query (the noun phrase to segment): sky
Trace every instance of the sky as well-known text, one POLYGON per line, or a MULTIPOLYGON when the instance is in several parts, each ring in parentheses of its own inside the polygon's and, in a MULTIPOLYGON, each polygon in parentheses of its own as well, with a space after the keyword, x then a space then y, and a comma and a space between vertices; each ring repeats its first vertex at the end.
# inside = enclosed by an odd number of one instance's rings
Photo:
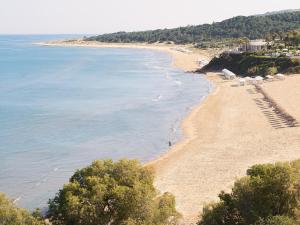
POLYGON ((172 28, 180 26, 193 25, 216 22, 235 16, 242 15, 250 15, 286 9, 300 9, 300 0, 196 0, 0 0, 0 34, 99 34, 120 31, 133 31, 164 28, 172 28))

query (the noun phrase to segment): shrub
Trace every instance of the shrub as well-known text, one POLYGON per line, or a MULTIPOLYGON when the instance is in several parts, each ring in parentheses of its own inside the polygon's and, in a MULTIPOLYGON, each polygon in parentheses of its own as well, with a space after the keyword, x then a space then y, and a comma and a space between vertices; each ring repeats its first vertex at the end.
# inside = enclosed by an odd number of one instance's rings
POLYGON ((3 225, 40 225, 45 224, 41 221, 34 217, 24 209, 18 208, 15 206, 11 200, 7 199, 3 193, 0 193, 0 224, 3 225))
POLYGON ((226 68, 232 71, 240 76, 249 76, 247 75, 254 76, 259 75, 264 76, 270 74, 274 74, 278 72, 283 73, 287 71, 290 71, 295 73, 300 65, 300 61, 296 59, 292 59, 288 57, 278 57, 276 58, 263 56, 259 56, 258 53, 246 53, 238 54, 224 53, 217 57, 213 58, 208 64, 198 71, 199 72, 203 73, 211 71, 217 71, 226 68))
POLYGON ((293 219, 285 216, 275 216, 265 219, 261 219, 254 224, 257 225, 298 225, 300 224, 293 219))
POLYGON ((70 179, 69 183, 65 185, 53 199, 49 201, 49 211, 48 216, 51 222, 55 225, 131 225, 135 224, 144 225, 159 225, 176 224, 179 215, 175 208, 175 200, 173 195, 166 193, 161 196, 157 196, 157 192, 153 185, 153 174, 151 170, 142 166, 141 164, 133 160, 122 160, 115 163, 109 159, 102 161, 95 161, 91 166, 77 171, 70 179))
POLYGON ((270 75, 274 75, 274 74, 278 73, 278 71, 277 67, 271 67, 267 69, 266 74, 270 75))
POLYGON ((253 76, 259 73, 259 68, 256 66, 254 66, 247 69, 247 74, 248 74, 253 76))
MULTIPOLYGON (((198 225, 229 225, 233 224, 238 225, 250 225, 264 221, 266 225, 273 224, 272 221, 282 221, 285 219, 277 217, 271 218, 274 216, 284 216, 294 218, 298 212, 300 187, 299 182, 300 182, 299 175, 300 162, 297 161, 292 164, 287 164, 279 163, 275 164, 257 165, 250 168, 247 172, 247 176, 235 182, 234 186, 231 193, 225 193, 223 192, 219 195, 220 201, 209 206, 205 207, 202 218, 198 223, 198 225)), ((286 224, 284 223, 278 223, 279 224, 286 224)))
POLYGON ((300 66, 295 66, 297 67, 292 67, 288 69, 287 69, 286 73, 289 74, 299 74, 300 72, 300 66))

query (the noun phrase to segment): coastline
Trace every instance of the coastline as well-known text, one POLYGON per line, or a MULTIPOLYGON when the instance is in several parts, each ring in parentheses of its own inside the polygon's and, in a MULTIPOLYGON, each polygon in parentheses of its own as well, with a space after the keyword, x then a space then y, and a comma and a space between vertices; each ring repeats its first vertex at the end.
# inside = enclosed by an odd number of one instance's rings
POLYGON ((172 57, 172 66, 181 69, 186 72, 194 72, 195 70, 200 68, 199 61, 209 62, 212 57, 221 52, 213 49, 208 50, 204 50, 196 49, 191 46, 182 45, 164 44, 158 44, 130 43, 109 43, 91 42, 87 42, 79 40, 74 40, 72 41, 56 41, 36 43, 35 44, 43 46, 50 46, 73 47, 77 47, 100 48, 126 48, 145 49, 156 50, 165 52, 169 53, 172 57))
MULTIPOLYGON (((172 58, 171 65, 186 72, 193 72, 201 67, 198 61, 208 62, 216 55, 220 53, 220 50, 211 50, 209 51, 192 48, 183 45, 149 44, 137 43, 139 44, 107 43, 91 42, 87 43, 79 40, 67 41, 61 40, 63 41, 53 41, 44 43, 34 43, 43 46, 77 47, 100 48, 124 48, 147 49, 161 51, 168 53, 172 58)), ((192 110, 184 117, 180 124, 180 128, 182 131, 182 139, 177 142, 164 153, 157 156, 157 158, 146 163, 145 166, 148 166, 154 169, 156 178, 159 178, 159 165, 174 156, 177 152, 184 151, 185 145, 197 138, 196 133, 197 132, 193 124, 194 117, 197 117, 199 112, 205 103, 205 102, 209 101, 209 98, 217 93, 219 88, 215 84, 213 79, 208 78, 207 80, 212 83, 213 90, 203 99, 199 99, 199 103, 193 106, 192 110)), ((183 225, 187 220, 190 221, 190 216, 185 216, 183 213, 183 225)), ((194 223, 194 216, 192 219, 194 223)), ((155 181, 158 187, 157 182, 155 181)))
MULTIPOLYGON (((213 51, 197 50, 194 48, 190 48, 185 45, 159 44, 135 43, 113 43, 91 42, 87 42, 79 40, 73 40, 69 41, 61 40, 54 41, 35 43, 35 44, 43 46, 50 46, 73 47, 103 48, 126 48, 143 49, 147 49, 161 51, 168 53, 172 58, 171 65, 186 72, 193 72, 196 70, 202 68, 198 61, 201 60, 208 62, 216 55, 220 53, 220 51, 213 51), (183 50, 186 49, 190 52, 186 52, 175 50, 177 49, 183 50)), ((202 99, 200 99, 198 104, 194 105, 191 110, 183 119, 180 124, 180 128, 183 134, 183 138, 177 142, 166 152, 162 154, 157 156, 157 158, 146 163, 145 166, 155 167, 155 165, 162 161, 174 152, 175 146, 182 145, 187 142, 192 141, 195 136, 195 130, 192 125, 193 118, 202 107, 206 100, 207 102, 209 96, 216 94, 219 88, 215 84, 213 79, 206 77, 208 81, 212 83, 212 89, 210 93, 202 99)))
MULTIPOLYGON (((237 177, 245 176, 247 168, 258 163, 272 163, 278 161, 287 161, 300 158, 299 148, 300 144, 300 127, 279 129, 274 128, 272 124, 264 114, 255 101, 263 97, 257 93, 252 85, 236 87, 234 81, 226 81, 221 78, 218 73, 208 73, 206 78, 214 84, 214 90, 202 101, 194 107, 181 123, 181 128, 183 132, 183 139, 171 147, 167 152, 156 159, 146 164, 154 169, 156 175, 155 180, 155 186, 162 192, 170 192, 175 195, 178 210, 183 216, 182 224, 195 224, 205 204, 218 200, 217 196, 220 191, 229 191, 237 177)), ((165 51, 171 54, 173 58, 173 65, 186 71, 192 71, 199 67, 198 60, 209 60, 216 52, 210 52, 192 49, 185 46, 136 44, 88 44, 80 42, 53 42, 45 45, 66 46, 113 48, 141 48, 165 51)), ((297 102, 300 102, 300 94, 298 88, 300 81, 300 76, 288 77, 285 81, 279 81, 262 84, 267 92, 276 97, 275 99, 295 117, 300 122, 300 110, 297 106, 297 102)))

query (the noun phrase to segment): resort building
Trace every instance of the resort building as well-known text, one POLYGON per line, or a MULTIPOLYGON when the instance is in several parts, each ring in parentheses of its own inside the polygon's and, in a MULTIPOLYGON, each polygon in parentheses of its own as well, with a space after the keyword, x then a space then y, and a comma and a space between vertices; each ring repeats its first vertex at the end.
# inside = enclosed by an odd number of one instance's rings
POLYGON ((268 44, 265 40, 261 39, 256 39, 258 40, 251 40, 247 43, 242 45, 240 49, 240 51, 247 52, 252 52, 266 50, 268 45, 268 44))

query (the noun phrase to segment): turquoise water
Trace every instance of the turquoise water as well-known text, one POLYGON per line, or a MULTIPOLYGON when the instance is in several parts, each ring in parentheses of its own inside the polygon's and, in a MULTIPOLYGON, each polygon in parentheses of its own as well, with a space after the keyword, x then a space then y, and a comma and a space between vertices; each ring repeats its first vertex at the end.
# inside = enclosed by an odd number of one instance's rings
POLYGON ((34 45, 33 42, 62 38, 64 36, 0 36, 0 192, 4 192, 16 200, 20 206, 30 209, 46 206, 47 200, 54 195, 76 169, 87 165, 96 159, 107 159, 134 158, 145 162, 155 158, 168 150, 168 141, 177 142, 181 136, 179 126, 182 119, 210 90, 210 84, 200 75, 187 74, 180 70, 171 67, 171 57, 164 52, 136 49, 108 49, 49 47, 34 45))

